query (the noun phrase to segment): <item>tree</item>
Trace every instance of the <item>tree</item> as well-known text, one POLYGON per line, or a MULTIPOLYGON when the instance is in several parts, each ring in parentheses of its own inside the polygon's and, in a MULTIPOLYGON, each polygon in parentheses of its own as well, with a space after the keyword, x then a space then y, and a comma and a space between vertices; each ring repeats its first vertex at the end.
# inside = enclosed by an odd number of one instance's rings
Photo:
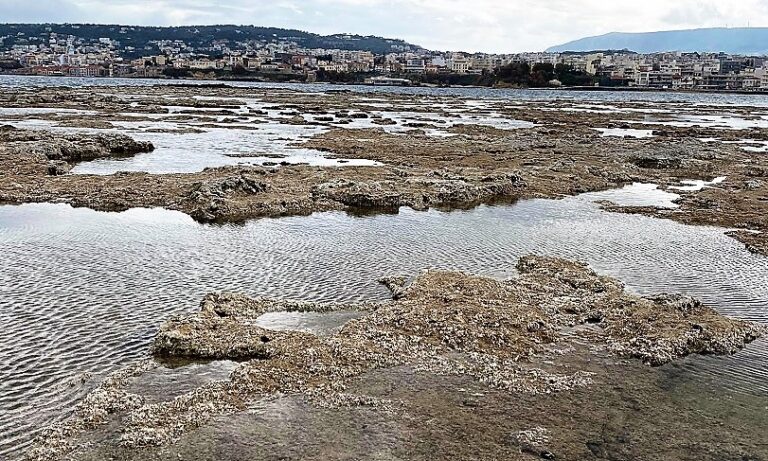
POLYGON ((248 71, 243 65, 239 64, 235 64, 232 69, 232 74, 237 76, 241 76, 246 75, 249 73, 248 71))
POLYGON ((163 75, 167 77, 174 78, 185 78, 191 76, 189 70, 185 69, 175 68, 171 67, 167 67, 162 70, 163 75))
POLYGON ((555 67, 555 77, 565 86, 589 86, 595 83, 595 77, 584 72, 575 70, 572 65, 562 63, 558 63, 555 67))
POLYGON ((495 73, 496 81, 502 83, 519 86, 528 86, 530 79, 531 69, 529 64, 525 62, 514 62, 496 69, 495 73))
POLYGON ((545 87, 549 86, 549 82, 555 78, 555 68, 553 64, 549 63, 537 63, 533 66, 529 86, 536 87, 545 87))

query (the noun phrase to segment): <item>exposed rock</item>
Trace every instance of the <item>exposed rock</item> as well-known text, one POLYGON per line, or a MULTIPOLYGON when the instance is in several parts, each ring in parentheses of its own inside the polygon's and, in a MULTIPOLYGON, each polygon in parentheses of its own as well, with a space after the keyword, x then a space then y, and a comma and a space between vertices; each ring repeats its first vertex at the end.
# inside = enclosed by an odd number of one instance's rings
POLYGON ((287 341, 290 337, 302 334, 270 331, 251 323, 266 312, 331 312, 343 310, 371 310, 375 305, 348 305, 333 303, 322 303, 261 298, 252 299, 242 295, 229 293, 214 293, 206 296, 201 303, 201 311, 199 315, 191 316, 183 316, 170 320, 163 326, 153 342, 152 350, 155 355, 210 359, 236 359, 269 358, 271 353, 267 345, 274 340, 287 341))
POLYGON ((114 125, 109 122, 104 120, 90 119, 66 119, 58 123, 58 126, 63 127, 85 128, 96 129, 113 129, 114 125))
POLYGON ((656 169, 674 169, 681 168, 682 164, 682 160, 680 159, 657 157, 638 157, 633 160, 634 164, 641 168, 656 169))
POLYGON ((70 169, 69 165, 66 161, 58 160, 53 160, 48 162, 48 174, 53 176, 57 176, 67 174, 70 169))
POLYGON ((391 292, 393 299, 397 300, 405 296, 407 287, 407 278, 403 276, 399 276, 395 277, 386 277, 379 279, 379 282, 387 288, 391 292))
POLYGON ((248 194, 255 194, 267 191, 268 185, 245 174, 237 176, 233 176, 216 181, 198 183, 193 186, 193 190, 191 194, 191 199, 196 200, 204 200, 213 197, 224 197, 229 194, 235 192, 240 192, 248 194))
POLYGON ((397 125, 396 121, 389 118, 377 118, 372 121, 373 124, 378 125, 388 126, 391 125, 397 125))
MULTIPOLYGON (((194 204, 190 213, 194 218, 203 221, 215 221, 220 210, 228 207, 232 200, 232 195, 254 195, 266 192, 269 188, 268 184, 242 171, 239 175, 192 184, 191 190, 184 201, 194 204)), ((255 170, 263 175, 264 170, 255 170)))
POLYGON ((4 144, 21 152, 41 153, 45 155, 48 160, 62 160, 72 163, 113 156, 129 156, 154 150, 152 143, 144 141, 137 141, 126 135, 114 133, 102 133, 93 135, 81 134, 63 134, 44 131, 14 130, 0 131, 0 144, 4 144))
MULTIPOLYGON (((271 169, 272 173, 258 181, 270 187, 265 192, 229 191, 222 198, 217 190, 203 190, 200 197, 192 197, 200 184, 213 184, 241 174, 254 174, 248 166, 210 169, 199 173, 159 175, 70 175, 49 177, 64 172, 63 166, 48 165, 49 160, 72 162, 150 150, 151 146, 104 133, 98 135, 6 129, 0 131, 0 200, 10 203, 54 201, 116 212, 131 207, 164 207, 184 212, 201 221, 238 221, 257 217, 312 213, 318 211, 369 208, 368 212, 410 206, 421 210, 433 207, 470 207, 482 203, 510 202, 527 198, 550 198, 612 188, 639 181, 675 185, 686 179, 708 179, 726 174, 731 185, 684 195, 676 213, 642 210, 638 212, 691 224, 702 224, 760 231, 749 246, 758 252, 766 246, 755 239, 768 240, 768 225, 763 183, 768 176, 767 158, 743 152, 740 145, 723 143, 745 139, 768 140, 768 130, 646 125, 645 105, 628 102, 616 104, 631 110, 619 115, 597 111, 570 111, 573 101, 551 101, 545 108, 537 101, 519 101, 513 106, 501 101, 484 101, 485 107, 473 107, 461 99, 424 96, 423 104, 415 105, 403 95, 377 95, 386 110, 372 105, 357 93, 308 95, 282 90, 264 92, 246 88, 209 88, 213 99, 199 100, 194 87, 145 87, 146 94, 137 99, 131 89, 113 88, 103 92, 80 88, 16 89, 0 95, 3 107, 90 110, 99 114, 34 114, 53 123, 84 125, 127 120, 124 113, 146 114, 145 121, 157 120, 158 114, 183 124, 177 132, 192 132, 206 126, 242 125, 242 114, 233 113, 239 102, 258 100, 266 105, 252 110, 268 118, 275 109, 289 115, 273 118, 273 122, 316 126, 304 118, 334 116, 336 123, 346 123, 369 112, 373 124, 397 124, 386 113, 416 112, 402 119, 404 123, 427 124, 451 136, 427 136, 423 131, 387 132, 384 128, 352 129, 329 127, 297 147, 317 149, 337 158, 376 160, 379 167, 319 168, 293 164, 271 169), (591 126, 617 126, 664 131, 666 136, 648 140, 598 136, 591 126), (531 122, 538 126, 521 129, 456 122, 456 108, 474 116, 531 122), (168 114, 168 99, 178 106, 213 109, 185 114, 168 114), (724 142, 703 143, 698 138, 716 138, 724 142), (434 110, 439 106, 452 106, 450 110, 434 110), (211 117, 220 110, 224 118, 211 117)), ((697 105, 697 112, 708 115, 722 114, 722 107, 697 105)), ((658 122, 675 121, 675 116, 653 113, 658 122)), ((743 116, 756 117, 752 109, 738 108, 743 116)), ((677 104, 657 103, 674 114, 677 104)))
MULTIPOLYGON (((117 384, 94 394, 88 404, 94 411, 78 412, 73 419, 40 439, 30 459, 52 459, 72 451, 74 437, 92 427, 105 424, 105 416, 118 411, 123 415, 118 424, 120 446, 127 448, 167 444, 178 440, 187 432, 208 423, 215 416, 241 411, 256 399, 274 395, 302 395, 319 408, 366 405, 390 412, 391 403, 346 391, 351 382, 370 372, 411 364, 421 374, 470 377, 491 388, 521 395, 550 395, 593 386, 593 373, 569 366, 554 370, 548 357, 552 348, 589 343, 592 354, 609 353, 638 357, 654 365, 693 353, 730 354, 763 332, 754 324, 725 318, 688 297, 669 295, 642 298, 626 293, 619 281, 597 275, 584 264, 551 258, 528 256, 519 261, 520 278, 502 281, 454 272, 426 271, 405 287, 404 279, 388 279, 388 285, 398 287, 399 297, 390 302, 372 305, 312 303, 248 297, 231 294, 212 294, 204 297, 199 314, 175 317, 164 324, 153 343, 153 353, 168 356, 249 359, 232 372, 228 381, 209 383, 167 402, 144 404, 117 384), (328 312, 336 310, 360 310, 368 313, 347 323, 338 333, 324 337, 298 332, 275 332, 255 326, 254 321, 265 312, 288 311, 328 312), (571 326, 589 323, 595 317, 601 319, 593 329, 574 331, 571 326)), ((513 441, 522 451, 551 459, 547 431, 536 428, 517 432, 513 441)))
POLYGON ((485 177, 477 184, 460 179, 409 178, 399 181, 349 181, 340 179, 320 184, 312 189, 314 199, 337 201, 349 207, 364 208, 395 208, 407 206, 417 209, 424 209, 434 206, 474 203, 503 196, 510 196, 524 185, 516 175, 501 175, 497 177, 485 177))
POLYGON ((537 427, 526 430, 521 430, 513 435, 513 442, 520 447, 521 452, 535 455, 544 459, 555 459, 554 455, 545 449, 550 439, 548 430, 541 427, 537 427))

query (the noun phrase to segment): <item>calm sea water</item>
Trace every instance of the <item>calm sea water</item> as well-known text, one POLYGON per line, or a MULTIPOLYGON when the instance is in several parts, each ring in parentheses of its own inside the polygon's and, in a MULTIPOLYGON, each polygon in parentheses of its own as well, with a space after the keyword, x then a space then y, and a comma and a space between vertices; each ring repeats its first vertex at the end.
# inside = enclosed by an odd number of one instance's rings
POLYGON ((358 85, 338 85, 322 83, 309 84, 289 83, 235 82, 150 79, 103 78, 72 78, 33 76, 20 76, 0 75, 0 87, 25 87, 29 88, 46 87, 115 86, 138 86, 180 84, 189 85, 224 84, 237 87, 262 89, 285 88, 308 92, 324 92, 330 90, 348 90, 356 92, 386 93, 465 97, 475 99, 542 100, 566 99, 593 102, 612 102, 635 101, 658 102, 677 102, 691 104, 737 105, 761 107, 768 107, 768 95, 757 95, 714 93, 687 93, 652 91, 645 92, 613 91, 588 91, 543 89, 450 88, 408 87, 389 87, 358 85))

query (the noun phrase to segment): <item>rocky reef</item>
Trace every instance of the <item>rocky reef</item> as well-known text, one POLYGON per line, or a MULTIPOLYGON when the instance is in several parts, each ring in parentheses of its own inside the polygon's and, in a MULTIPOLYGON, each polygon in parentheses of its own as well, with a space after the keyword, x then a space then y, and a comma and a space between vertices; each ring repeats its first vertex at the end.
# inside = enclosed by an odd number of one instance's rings
MULTIPOLYGON (((147 403, 140 393, 127 392, 126 379, 152 368, 147 361, 109 380, 78 406, 73 419, 38 439, 36 447, 28 453, 28 460, 49 460, 81 455, 93 460, 100 449, 130 460, 136 448, 190 443, 185 434, 222 424, 221 415, 240 414, 257 402, 292 395, 321 410, 332 411, 363 407, 388 414, 408 411, 407 404, 362 393, 356 383, 378 373, 390 373, 405 367, 417 376, 469 379, 488 392, 545 399, 552 395, 605 386, 601 362, 625 358, 650 365, 659 366, 692 354, 732 354, 765 332, 756 324, 726 318, 694 299, 677 295, 637 296, 625 292, 620 281, 597 274, 582 263, 530 255, 518 261, 518 278, 503 281, 456 272, 426 271, 409 282, 405 276, 384 281, 393 291, 393 301, 373 304, 343 304, 256 298, 224 293, 205 296, 198 313, 171 318, 161 327, 152 345, 152 354, 163 359, 235 359, 242 362, 226 380, 213 382, 164 402, 147 403), (275 331, 256 326, 256 319, 268 312, 333 312, 356 310, 366 314, 345 324, 338 332, 327 337, 293 331, 275 331), (96 450, 89 443, 93 432, 100 441, 96 450)), ((509 441, 523 453, 550 454, 546 429, 523 429, 509 441)))
POLYGON ((154 147, 151 142, 137 141, 127 135, 116 133, 83 134, 79 133, 58 133, 41 130, 23 130, 4 125, 0 130, 0 146, 2 146, 2 164, 18 168, 17 173, 30 174, 45 172, 49 175, 56 176, 68 173, 70 165, 80 162, 109 157, 128 156, 154 151, 154 147))
MULTIPOLYGON (((756 252, 765 253, 768 225, 766 220, 767 157, 742 150, 744 140, 759 144, 768 140, 768 129, 759 127, 724 129, 718 126, 675 126, 679 106, 674 103, 643 104, 631 101, 589 110, 571 101, 520 101, 515 105, 489 100, 475 106, 460 98, 422 97, 416 105, 406 95, 377 95, 375 104, 369 95, 349 92, 316 94, 277 89, 269 92, 225 86, 207 89, 209 98, 197 99, 199 88, 182 86, 143 87, 140 95, 130 88, 30 90, 14 89, 0 96, 0 104, 9 108, 45 110, 36 114, 0 116, 10 124, 21 116, 42 119, 58 128, 54 131, 3 130, 0 136, 0 201, 8 203, 61 202, 108 211, 120 211, 133 207, 161 207, 182 211, 202 222, 237 222, 252 218, 310 214, 317 211, 346 210, 353 212, 393 211, 402 206, 417 208, 459 208, 531 198, 552 198, 619 187, 634 182, 653 182, 667 187, 688 179, 706 180, 725 175, 728 181, 708 190, 685 193, 678 211, 610 208, 614 211, 643 213, 693 224, 712 224, 740 231, 730 234, 756 252), (273 163, 260 167, 237 165, 184 174, 121 173, 110 175, 65 175, 73 162, 152 150, 149 144, 113 134, 124 121, 175 124, 175 128, 159 127, 154 129, 179 134, 215 129, 258 130, 261 124, 304 125, 323 129, 294 146, 323 152, 332 158, 376 160, 378 166, 329 168, 273 163), (601 136, 594 128, 649 131, 651 137, 601 136), (499 127, 473 121, 495 113, 499 127), (84 134, 82 126, 89 130, 110 129, 110 133, 84 134), (503 125, 509 120, 524 124, 519 130, 503 125), (260 102, 258 108, 243 106, 247 100, 260 102), (369 125, 351 127, 358 120, 370 120, 369 125), (394 119, 398 114, 411 113, 409 120, 394 119)), ((733 106, 726 110, 749 121, 756 116, 754 108, 733 106)), ((723 113, 724 107, 699 105, 695 113, 716 117, 723 113)))

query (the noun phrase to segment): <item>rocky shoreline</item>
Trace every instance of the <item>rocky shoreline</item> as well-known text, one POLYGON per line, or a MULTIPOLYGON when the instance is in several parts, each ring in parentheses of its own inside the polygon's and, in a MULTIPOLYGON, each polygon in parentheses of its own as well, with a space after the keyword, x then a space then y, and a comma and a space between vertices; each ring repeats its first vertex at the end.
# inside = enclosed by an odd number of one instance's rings
POLYGON ((371 304, 334 304, 247 297, 233 294, 210 294, 202 301, 199 313, 171 318, 162 326, 152 345, 152 354, 164 360, 238 360, 230 375, 158 401, 148 394, 147 378, 160 364, 153 360, 141 362, 110 377, 78 406, 71 420, 47 431, 27 454, 27 460, 82 459, 186 459, 234 459, 289 456, 305 449, 294 441, 274 446, 271 429, 297 431, 312 448, 325 441, 314 438, 354 421, 369 421, 351 431, 367 441, 348 445, 348 436, 336 434, 335 444, 310 459, 358 457, 361 449, 379 451, 385 460, 409 454, 408 459, 651 459, 660 452, 669 459, 760 459, 767 454, 758 434, 765 429, 765 419, 743 433, 731 426, 718 427, 719 445, 710 447, 711 428, 700 420, 712 417, 730 421, 721 407, 695 408, 675 400, 661 383, 663 366, 692 354, 733 354, 765 332, 763 326, 726 318, 692 298, 666 294, 644 297, 628 294, 620 281, 597 274, 581 263, 529 255, 518 262, 519 278, 503 281, 454 272, 427 271, 411 280, 406 276, 381 281, 393 291, 393 301, 371 304), (357 311, 363 314, 327 336, 262 328, 254 320, 269 312, 332 312, 357 311), (430 455, 417 446, 426 440, 405 431, 405 425, 422 434, 436 416, 445 431, 429 429, 428 446, 439 447, 430 455), (654 430, 665 427, 686 428, 685 437, 632 443, 654 437, 654 430), (638 414, 655 415, 653 420, 620 421, 638 414), (465 446, 458 448, 451 427, 459 428, 465 446), (285 405, 299 409, 303 416, 281 413, 285 405), (277 425, 272 429, 262 427, 263 417, 277 425), (332 424, 322 433, 317 424, 332 424), (278 411, 280 423, 270 419, 278 411), (219 444, 232 450, 217 451, 219 444))
MULTIPOLYGON (((27 460, 262 459, 768 459, 762 440, 767 429, 765 396, 720 393, 701 382, 689 382, 674 372, 690 355, 731 355, 766 332, 762 326, 724 317, 691 297, 665 294, 642 297, 627 293, 620 281, 598 275, 581 263, 532 255, 518 261, 518 278, 503 281, 456 272, 434 271, 381 280, 393 294, 391 302, 336 304, 213 293, 203 299, 199 313, 169 318, 153 340, 151 358, 110 375, 79 404, 69 420, 46 431, 26 454, 27 460), (345 321, 323 334, 268 329, 257 324, 261 315, 287 312, 337 316, 345 321)), ((226 87, 179 87, 118 88, 9 89, 0 95, 0 204, 51 202, 109 212, 151 206, 180 211, 203 223, 226 223, 335 210, 358 214, 398 212, 399 207, 457 209, 537 198, 554 199, 644 182, 679 195, 674 207, 643 207, 601 202, 603 211, 643 214, 693 225, 718 226, 753 252, 768 256, 768 156, 743 149, 768 147, 768 128, 762 126, 760 109, 734 106, 726 109, 737 125, 721 118, 723 106, 626 102, 592 105, 569 101, 475 101, 452 97, 340 92, 322 94, 226 87), (287 162, 285 152, 226 152, 227 165, 189 173, 118 172, 111 174, 81 174, 71 170, 86 162, 153 155, 153 135, 195 135, 218 129, 240 135, 274 125, 287 129, 310 128, 309 133, 274 140, 340 160, 334 167, 287 162), (344 166, 351 160, 372 160, 372 166, 344 166), (258 166, 247 161, 256 157, 269 159, 258 166)))
MULTIPOLYGON (((641 213, 692 224, 706 224, 740 230, 730 234, 764 255, 768 239, 767 202, 768 161, 765 156, 744 151, 735 140, 768 141, 768 129, 755 127, 726 130, 717 127, 657 125, 674 118, 652 111, 656 120, 650 125, 642 107, 617 103, 612 110, 572 110, 569 104, 557 102, 506 104, 491 101, 488 107, 467 106, 462 99, 431 97, 416 104, 402 95, 376 95, 376 103, 367 95, 351 93, 307 94, 278 90, 268 93, 236 88, 207 88, 209 98, 195 98, 198 89, 181 86, 171 88, 149 87, 139 96, 126 89, 10 91, 0 96, 0 106, 12 108, 36 107, 47 112, 24 116, 56 123, 57 131, 4 129, 0 135, 0 203, 58 202, 106 211, 121 211, 135 207, 160 207, 181 211, 202 222, 240 222, 252 218, 310 214, 317 211, 344 210, 355 212, 395 211, 402 206, 416 208, 466 208, 482 203, 510 202, 528 198, 552 198, 619 187, 634 182, 651 182, 666 186, 725 176, 727 182, 699 191, 681 193, 680 208, 664 210, 606 206, 606 210, 641 213), (164 119, 186 124, 182 130, 204 130, 210 127, 241 129, 268 121, 268 111, 279 111, 281 117, 271 122, 323 127, 325 131, 294 144, 338 158, 367 159, 381 163, 374 167, 313 167, 305 165, 280 165, 277 159, 268 166, 234 165, 181 174, 120 173, 109 175, 65 174, 73 163, 109 156, 128 156, 153 150, 150 143, 134 141, 109 129, 113 122, 164 119), (512 129, 483 125, 456 116, 461 107, 465 116, 480 117, 496 114, 530 124, 528 128, 512 129), (653 138, 603 137, 594 128, 649 130, 653 138), (380 106, 416 113, 414 121, 398 122, 380 106), (244 115, 240 105, 255 98, 267 109, 251 109, 244 115), (361 119, 370 121, 369 128, 349 128, 344 125, 361 119), (66 133, 73 126, 90 127, 88 132, 66 133), (99 118, 81 112, 98 110, 99 118), (429 130, 441 130, 446 135, 434 136, 429 130), (386 131, 389 125, 405 131, 386 131)), ((755 117, 750 108, 729 108, 749 121, 755 117)), ((701 113, 718 113, 722 108, 702 106, 701 113)), ((18 120, 18 115, 5 115, 0 120, 18 120)))

